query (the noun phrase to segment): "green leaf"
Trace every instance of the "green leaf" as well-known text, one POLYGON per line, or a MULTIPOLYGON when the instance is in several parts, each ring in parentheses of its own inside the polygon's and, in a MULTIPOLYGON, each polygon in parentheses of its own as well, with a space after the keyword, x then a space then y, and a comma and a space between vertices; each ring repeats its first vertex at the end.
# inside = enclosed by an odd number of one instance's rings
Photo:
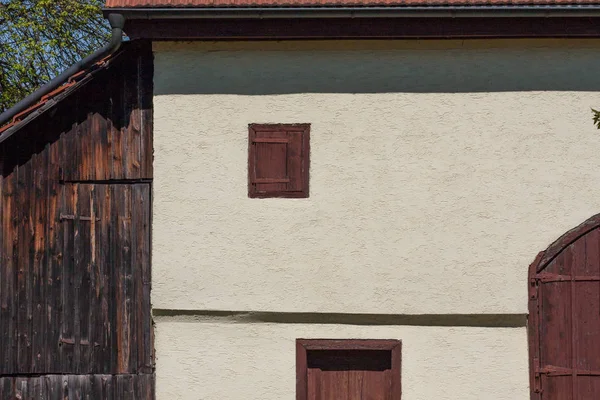
POLYGON ((593 115, 593 122, 595 126, 599 129, 600 129, 600 111, 597 110, 592 108, 591 110, 593 115))

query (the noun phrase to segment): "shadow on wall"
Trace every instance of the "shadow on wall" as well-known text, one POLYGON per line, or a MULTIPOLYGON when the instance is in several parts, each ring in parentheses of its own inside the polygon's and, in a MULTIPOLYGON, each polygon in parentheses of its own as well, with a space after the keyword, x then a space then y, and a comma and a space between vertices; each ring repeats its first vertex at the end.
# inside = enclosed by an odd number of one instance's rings
POLYGON ((160 51, 155 54, 155 95, 170 94, 229 94, 254 95, 305 93, 391 93, 395 92, 444 93, 523 91, 600 91, 600 49, 595 47, 581 48, 569 48, 567 43, 564 47, 531 48, 441 49, 379 50, 257 51, 239 50, 209 51, 205 49, 193 51, 160 51))

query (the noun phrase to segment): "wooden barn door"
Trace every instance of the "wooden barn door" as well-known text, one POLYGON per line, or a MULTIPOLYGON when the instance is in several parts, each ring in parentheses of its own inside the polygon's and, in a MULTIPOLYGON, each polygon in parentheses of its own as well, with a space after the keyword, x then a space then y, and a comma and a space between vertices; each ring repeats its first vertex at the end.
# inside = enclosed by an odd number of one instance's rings
POLYGON ((579 227, 567 233, 544 252, 540 253, 530 268, 529 281, 529 319, 531 390, 532 400, 600 400, 600 227, 600 216, 595 216, 579 227))
POLYGON ((63 254, 73 255, 62 259, 62 269, 57 277, 63 281, 62 294, 51 297, 61 303, 60 330, 56 352, 60 357, 61 370, 73 373, 96 373, 129 374, 152 371, 152 355, 151 320, 149 299, 150 283, 150 184, 94 184, 72 183, 63 185, 59 240, 62 244, 63 254))

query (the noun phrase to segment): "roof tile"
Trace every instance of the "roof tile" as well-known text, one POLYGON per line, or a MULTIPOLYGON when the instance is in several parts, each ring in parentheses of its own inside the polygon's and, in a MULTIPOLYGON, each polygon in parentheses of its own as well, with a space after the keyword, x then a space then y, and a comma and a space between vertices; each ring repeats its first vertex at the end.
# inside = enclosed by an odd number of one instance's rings
POLYGON ((120 52, 117 52, 102 59, 96 62, 87 68, 76 73, 67 79, 67 81, 50 92, 21 112, 13 117, 10 121, 4 125, 0 126, 0 135, 10 128, 17 125, 33 112, 47 104, 51 100, 68 91, 69 89, 77 87, 80 83, 84 82, 86 77, 94 72, 108 67, 111 60, 117 57, 120 52))
POLYGON ((181 8, 224 7, 283 7, 338 6, 439 6, 488 6, 511 5, 534 6, 569 5, 600 5, 600 0, 106 0, 106 8, 143 8, 164 7, 181 8))

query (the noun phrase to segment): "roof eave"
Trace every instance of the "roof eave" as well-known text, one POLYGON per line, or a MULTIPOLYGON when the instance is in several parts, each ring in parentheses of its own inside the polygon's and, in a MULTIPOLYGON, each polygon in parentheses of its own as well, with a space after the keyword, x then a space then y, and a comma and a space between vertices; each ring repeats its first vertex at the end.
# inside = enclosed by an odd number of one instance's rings
POLYGON ((178 19, 263 19, 292 18, 406 18, 414 17, 419 18, 497 18, 501 17, 510 18, 595 17, 600 17, 600 5, 557 5, 535 6, 524 5, 486 6, 471 5, 473 6, 361 6, 351 7, 345 6, 333 7, 329 6, 317 7, 216 7, 160 7, 103 8, 104 14, 117 13, 121 14, 129 20, 178 19))

